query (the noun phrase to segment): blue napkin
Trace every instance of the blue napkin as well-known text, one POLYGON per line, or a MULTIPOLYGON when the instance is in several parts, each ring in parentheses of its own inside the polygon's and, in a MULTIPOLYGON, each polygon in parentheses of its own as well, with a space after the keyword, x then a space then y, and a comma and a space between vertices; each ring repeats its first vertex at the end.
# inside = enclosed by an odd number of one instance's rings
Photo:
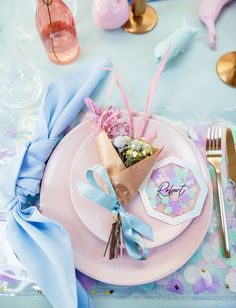
MULTIPOLYGON (((61 80, 49 86, 40 111, 31 142, 25 145, 16 155, 9 166, 0 169, 0 201, 3 205, 7 213, 7 237, 16 255, 29 272, 33 280, 38 284, 53 307, 60 308, 93 307, 92 303, 81 285, 76 279, 74 265, 73 252, 69 236, 61 225, 42 215, 39 210, 39 199, 40 185, 47 160, 58 142, 61 134, 74 119, 83 106, 85 97, 90 95, 107 72, 96 68, 109 66, 109 60, 103 59, 94 64, 79 71, 69 78, 61 80)), ((58 204, 57 206, 66 206, 58 204)))

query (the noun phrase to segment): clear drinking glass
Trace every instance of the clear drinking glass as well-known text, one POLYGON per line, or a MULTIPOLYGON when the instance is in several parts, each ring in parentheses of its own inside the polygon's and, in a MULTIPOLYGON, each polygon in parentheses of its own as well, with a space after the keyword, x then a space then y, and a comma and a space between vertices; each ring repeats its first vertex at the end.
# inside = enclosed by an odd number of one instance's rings
POLYGON ((32 43, 37 37, 37 31, 35 27, 35 16, 36 0, 14 0, 14 4, 12 0, 4 0, 1 4, 1 15, 0 26, 4 33, 11 35, 17 42, 22 43, 22 42, 27 43, 32 43))
POLYGON ((42 89, 42 85, 39 72, 35 66, 27 57, 20 46, 18 46, 12 38, 8 35, 0 32, 0 40, 1 44, 0 53, 0 103, 8 107, 15 108, 23 108, 34 103, 41 93, 42 89))

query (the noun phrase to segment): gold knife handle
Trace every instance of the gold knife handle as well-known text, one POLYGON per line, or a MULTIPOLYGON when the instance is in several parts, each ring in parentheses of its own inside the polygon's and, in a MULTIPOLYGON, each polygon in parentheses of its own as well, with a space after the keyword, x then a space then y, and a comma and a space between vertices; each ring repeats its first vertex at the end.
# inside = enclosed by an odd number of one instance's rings
POLYGON ((221 225, 222 231, 222 235, 224 251, 224 256, 225 258, 229 258, 231 257, 230 253, 230 249, 228 233, 226 216, 224 204, 224 198, 222 186, 222 181, 221 174, 219 170, 216 170, 216 179, 217 183, 218 195, 220 211, 221 225))

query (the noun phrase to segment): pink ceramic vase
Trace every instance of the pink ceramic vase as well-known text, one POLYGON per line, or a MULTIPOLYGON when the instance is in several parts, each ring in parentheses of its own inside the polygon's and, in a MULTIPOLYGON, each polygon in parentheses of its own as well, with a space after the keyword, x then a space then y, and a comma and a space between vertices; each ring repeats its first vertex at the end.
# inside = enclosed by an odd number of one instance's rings
POLYGON ((114 29, 120 28, 128 19, 129 18, 130 8, 127 0, 96 0, 94 1, 93 10, 93 17, 96 25, 101 28, 109 30, 114 29))

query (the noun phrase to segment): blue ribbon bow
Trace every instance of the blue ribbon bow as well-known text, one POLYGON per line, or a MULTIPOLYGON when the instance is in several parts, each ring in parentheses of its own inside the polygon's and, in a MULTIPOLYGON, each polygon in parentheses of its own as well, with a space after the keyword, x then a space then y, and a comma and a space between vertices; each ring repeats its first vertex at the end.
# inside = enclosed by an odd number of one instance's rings
POLYGON ((107 171, 102 165, 98 164, 91 168, 92 169, 87 170, 86 177, 89 184, 87 184, 80 182, 76 182, 77 186, 80 191, 81 195, 88 199, 97 203, 107 209, 111 211, 114 215, 119 214, 121 218, 123 239, 128 255, 133 258, 137 260, 146 260, 148 253, 147 247, 146 249, 143 242, 142 235, 148 239, 153 240, 153 236, 152 229, 149 225, 145 223, 133 215, 127 212, 121 204, 118 198, 110 180, 107 171), (94 177, 94 173, 97 173, 102 179, 106 185, 106 186, 110 194, 107 193, 99 186, 94 177))

